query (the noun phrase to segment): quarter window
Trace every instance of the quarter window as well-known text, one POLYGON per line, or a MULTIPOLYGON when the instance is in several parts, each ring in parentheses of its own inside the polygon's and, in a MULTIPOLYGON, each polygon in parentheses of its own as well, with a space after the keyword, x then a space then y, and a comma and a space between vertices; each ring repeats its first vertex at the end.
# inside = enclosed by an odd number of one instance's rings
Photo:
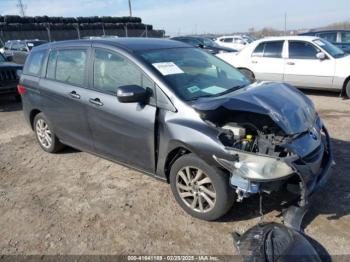
POLYGON ((87 50, 75 49, 73 50, 61 50, 51 51, 48 61, 47 73, 46 74, 47 78, 53 79, 70 84, 75 85, 82 86, 84 83, 86 67, 87 59, 87 50))
POLYGON ((122 56, 115 53, 110 52, 106 50, 97 49, 95 50, 94 71, 94 88, 95 88, 104 92, 115 94, 117 91, 118 87, 128 85, 137 85, 146 88, 154 89, 154 83, 146 77, 142 71, 133 63, 126 58, 122 56))
POLYGON ((276 58, 280 58, 282 57, 283 43, 285 42, 281 41, 268 41, 270 42, 265 42, 261 43, 257 46, 252 54, 253 57, 261 57, 276 58))
POLYGON ((39 76, 41 72, 42 65, 44 56, 45 55, 45 51, 41 51, 37 52, 33 52, 28 59, 28 60, 26 63, 25 69, 24 70, 24 74, 39 76))
POLYGON ((316 56, 319 51, 315 46, 310 43, 301 41, 289 41, 289 58, 294 59, 316 59, 316 56))

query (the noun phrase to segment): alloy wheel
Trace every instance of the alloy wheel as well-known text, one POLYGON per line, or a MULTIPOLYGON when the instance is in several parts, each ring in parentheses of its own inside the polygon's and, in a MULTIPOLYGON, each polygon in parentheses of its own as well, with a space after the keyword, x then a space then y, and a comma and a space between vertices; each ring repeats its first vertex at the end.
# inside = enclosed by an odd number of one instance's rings
POLYGON ((36 134, 41 145, 45 148, 50 148, 52 144, 52 134, 47 124, 43 119, 39 119, 36 124, 36 134))
POLYGON ((216 202, 216 192, 211 180, 201 169, 194 167, 187 166, 183 168, 177 173, 176 180, 176 187, 179 195, 184 203, 193 210, 197 212, 203 213, 211 211, 214 207, 216 202))

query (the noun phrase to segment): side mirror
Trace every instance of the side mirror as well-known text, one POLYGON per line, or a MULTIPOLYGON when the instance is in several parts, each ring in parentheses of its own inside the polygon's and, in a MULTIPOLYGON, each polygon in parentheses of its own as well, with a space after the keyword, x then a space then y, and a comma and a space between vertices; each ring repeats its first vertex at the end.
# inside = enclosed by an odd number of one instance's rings
POLYGON ((325 53, 321 52, 320 52, 316 54, 317 59, 321 60, 325 60, 326 58, 326 57, 325 53))
POLYGON ((123 103, 146 102, 150 95, 148 91, 140 86, 136 85, 128 85, 124 86, 120 86, 117 90, 117 97, 119 101, 119 102, 123 103))
POLYGON ((197 47, 203 49, 205 48, 205 45, 201 44, 198 44, 197 47))

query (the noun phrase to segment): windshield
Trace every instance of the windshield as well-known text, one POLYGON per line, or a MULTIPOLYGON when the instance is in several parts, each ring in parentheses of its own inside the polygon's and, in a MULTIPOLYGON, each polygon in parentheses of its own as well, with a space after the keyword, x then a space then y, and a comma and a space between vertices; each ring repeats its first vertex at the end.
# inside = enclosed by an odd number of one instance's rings
POLYGON ((145 50, 140 53, 141 57, 149 64, 158 70, 172 90, 181 98, 186 101, 193 100, 203 97, 207 97, 218 96, 226 93, 231 92, 250 84, 250 81, 235 68, 227 64, 218 58, 196 48, 173 48, 175 49, 152 50, 145 50))
POLYGON ((344 57, 345 55, 344 51, 336 46, 332 44, 326 40, 322 39, 319 39, 312 41, 319 46, 332 56, 332 57, 337 58, 344 57))
POLYGON ((250 36, 243 36, 242 38, 248 42, 249 43, 250 43, 256 40, 254 37, 250 36))
POLYGON ((0 63, 6 62, 6 61, 5 57, 1 54, 0 55, 0 63))

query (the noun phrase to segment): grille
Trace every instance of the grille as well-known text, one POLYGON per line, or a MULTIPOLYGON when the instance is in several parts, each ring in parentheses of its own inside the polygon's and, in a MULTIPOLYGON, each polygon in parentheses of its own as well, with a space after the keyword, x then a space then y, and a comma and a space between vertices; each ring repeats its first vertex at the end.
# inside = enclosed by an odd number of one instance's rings
POLYGON ((17 80, 17 76, 16 71, 15 69, 1 69, 0 67, 0 81, 6 81, 17 80))

